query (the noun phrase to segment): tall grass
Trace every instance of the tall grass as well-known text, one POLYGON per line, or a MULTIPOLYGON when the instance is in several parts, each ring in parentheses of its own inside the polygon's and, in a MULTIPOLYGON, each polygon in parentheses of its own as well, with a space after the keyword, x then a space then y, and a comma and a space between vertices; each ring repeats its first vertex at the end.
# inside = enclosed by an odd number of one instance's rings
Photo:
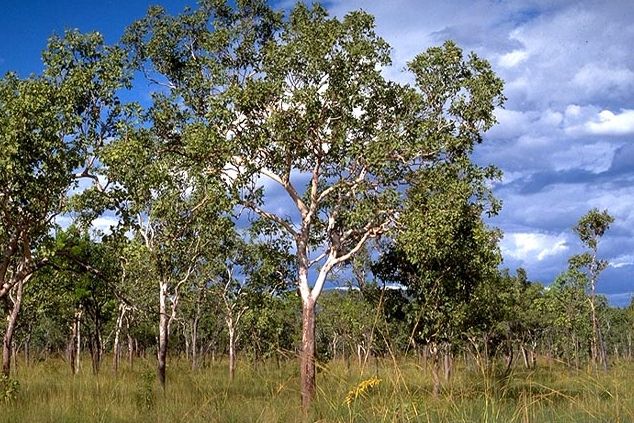
POLYGON ((502 380, 458 365, 453 381, 436 398, 432 394, 432 380, 428 371, 413 359, 396 362, 379 360, 363 369, 338 361, 320 365, 318 375, 318 397, 309 415, 305 418, 300 409, 298 364, 292 360, 281 364, 270 363, 254 366, 243 361, 232 384, 227 380, 227 363, 221 362, 193 372, 186 362, 173 359, 168 370, 168 385, 165 393, 157 386, 153 360, 138 360, 131 369, 124 365, 116 376, 106 367, 98 377, 90 374, 88 361, 80 375, 72 376, 66 364, 60 360, 50 360, 29 366, 18 367, 13 376, 19 383, 17 394, 1 405, 0 422, 293 422, 310 421, 333 422, 634 422, 634 363, 615 364, 608 373, 574 371, 561 367, 518 370, 502 380))

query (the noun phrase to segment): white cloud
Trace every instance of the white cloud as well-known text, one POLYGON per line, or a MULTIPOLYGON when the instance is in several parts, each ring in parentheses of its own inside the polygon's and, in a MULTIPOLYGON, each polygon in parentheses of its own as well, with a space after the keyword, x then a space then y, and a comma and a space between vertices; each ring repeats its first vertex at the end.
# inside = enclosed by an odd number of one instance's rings
POLYGON ((529 57, 529 53, 524 50, 515 50, 511 52, 504 54, 499 58, 498 63, 500 67, 507 68, 511 68, 516 66, 525 61, 529 57))
POLYGON ((602 135, 622 135, 634 133, 634 110, 623 109, 620 113, 616 114, 608 110, 602 110, 593 121, 587 122, 584 127, 588 134, 602 135))
POLYGON ((598 94, 603 91, 612 90, 625 90, 631 88, 634 84, 634 72, 625 67, 616 66, 612 66, 602 63, 589 63, 580 68, 573 77, 572 83, 591 94, 598 94))
POLYGON ((586 170, 596 174, 607 171, 611 167, 614 156, 618 146, 612 143, 603 142, 588 144, 577 144, 573 143, 569 148, 566 148, 552 154, 550 158, 554 170, 559 171, 564 171, 577 169, 586 170))
POLYGON ((567 239, 565 234, 554 235, 541 233, 520 232, 518 233, 511 233, 505 234, 501 244, 502 251, 507 255, 518 260, 525 262, 543 261, 546 257, 559 255, 569 250, 567 239))
POLYGON ((566 118, 575 118, 581 115, 581 110, 582 110, 580 106, 575 104, 571 104, 566 107, 564 114, 565 113, 566 118))
POLYGON ((101 216, 93 220, 91 225, 93 229, 98 230, 106 234, 110 234, 112 230, 112 227, 116 227, 119 222, 117 218, 105 216, 101 216))
POLYGON ((610 266, 614 268, 621 268, 626 266, 630 266, 634 265, 634 255, 628 254, 624 255, 622 255, 612 259, 609 262, 609 266, 610 266))
POLYGON ((494 138, 514 138, 526 133, 534 117, 532 113, 517 110, 497 108, 494 113, 498 123, 488 132, 488 136, 494 138))

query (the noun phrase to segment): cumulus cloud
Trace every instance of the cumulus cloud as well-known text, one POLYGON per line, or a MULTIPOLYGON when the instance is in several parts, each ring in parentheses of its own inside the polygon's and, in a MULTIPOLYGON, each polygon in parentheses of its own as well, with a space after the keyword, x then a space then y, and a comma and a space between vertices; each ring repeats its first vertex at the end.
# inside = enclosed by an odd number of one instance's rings
POLYGON ((601 93, 602 91, 609 90, 617 91, 630 89, 634 84, 634 72, 625 67, 619 66, 609 66, 603 63, 590 63, 584 65, 577 71, 572 80, 572 83, 584 90, 589 94, 601 93))
POLYGON ((601 111, 593 121, 587 122, 584 127, 588 134, 604 135, 617 135, 634 134, 634 110, 625 109, 616 114, 608 110, 601 111))
POLYGON ((529 57, 529 53, 524 50, 513 50, 512 52, 506 53, 500 56, 498 63, 500 67, 507 68, 511 68, 516 66, 525 61, 529 57))
POLYGON ((628 254, 624 255, 622 255, 618 257, 614 258, 609 261, 609 266, 613 267, 614 268, 621 268, 627 266, 633 266, 634 264, 634 255, 628 254))
POLYGON ((573 143, 567 148, 561 150, 553 153, 550 157, 552 164, 552 168, 556 171, 567 171, 575 169, 581 169, 596 174, 609 170, 612 164, 616 152, 619 146, 608 142, 595 142, 597 143, 579 144, 573 143))
POLYGON ((556 256, 568 251, 569 247, 567 238, 565 234, 557 234, 557 235, 541 233, 518 232, 520 233, 507 233, 504 237, 501 246, 503 252, 508 256, 526 263, 538 262, 542 261, 550 256, 556 256))
POLYGON ((118 225, 119 221, 117 218, 109 216, 102 216, 93 220, 91 225, 93 229, 97 230, 105 234, 109 234, 113 231, 111 230, 118 225))

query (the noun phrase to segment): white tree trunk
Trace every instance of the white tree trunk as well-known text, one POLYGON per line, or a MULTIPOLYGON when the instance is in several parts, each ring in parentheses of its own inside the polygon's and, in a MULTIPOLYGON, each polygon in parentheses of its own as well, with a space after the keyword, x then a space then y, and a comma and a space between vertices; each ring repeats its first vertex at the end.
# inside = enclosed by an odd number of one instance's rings
POLYGON ((21 305, 23 290, 24 280, 20 279, 14 287, 15 291, 15 296, 11 299, 13 303, 11 310, 7 318, 7 325, 3 339, 3 355, 2 372, 4 376, 9 377, 11 366, 11 361, 13 350, 13 336, 17 321, 21 305))
POLYGON ((158 377, 162 388, 165 389, 166 379, 166 367, 168 343, 169 331, 169 317, 167 313, 167 283, 163 281, 159 283, 159 329, 158 352, 157 350, 158 358, 158 377))
POLYGON ((113 369, 115 373, 118 372, 120 360, 121 353, 120 344, 120 336, 122 328, 125 315, 127 309, 126 304, 120 303, 119 308, 119 312, 116 323, 114 340, 113 347, 113 369))

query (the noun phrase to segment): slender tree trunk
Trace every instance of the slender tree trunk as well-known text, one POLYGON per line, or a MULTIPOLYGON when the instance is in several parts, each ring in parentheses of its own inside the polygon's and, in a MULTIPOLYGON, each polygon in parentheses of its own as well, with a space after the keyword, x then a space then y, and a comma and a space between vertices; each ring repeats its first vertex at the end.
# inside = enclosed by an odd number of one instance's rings
POLYGON ((432 357, 431 364, 432 375, 433 385, 432 393, 434 398, 437 398, 440 393, 441 383, 439 374, 440 362, 440 356, 439 351, 436 345, 431 346, 431 353, 432 357))
POLYGON ((236 362, 235 341, 235 328, 233 322, 233 320, 229 318, 227 321, 229 337, 229 380, 233 382, 235 375, 236 362))
POLYGON ((514 359, 514 348, 512 344, 507 346, 507 351, 505 355, 505 363, 506 367, 504 373, 505 377, 509 375, 511 371, 514 359))
POLYGON ((134 343, 133 339, 130 333, 130 323, 129 318, 130 317, 126 316, 126 331, 128 343, 128 362, 130 368, 132 368, 133 363, 134 343))
POLYGON ((158 349, 157 353, 158 357, 158 377, 162 388, 165 389, 166 385, 166 365, 168 344, 169 328, 169 317, 167 311, 167 283, 161 281, 160 285, 159 306, 159 332, 158 349))
POLYGON ((122 302, 119 306, 119 312, 116 323, 115 333, 113 347, 113 370, 116 374, 118 372, 120 360, 121 353, 120 348, 120 336, 127 307, 122 302))
POLYGON ((182 329, 183 338, 185 343, 185 346, 186 360, 187 362, 190 358, 190 337, 187 330, 187 326, 185 322, 183 322, 182 329))
POLYGON ((600 363, 599 344, 598 324, 596 314, 595 299, 594 286, 594 282, 592 284, 590 299, 591 317, 592 329, 591 352, 593 364, 596 366, 600 363))
POLYGON ((452 354, 448 346, 446 351, 444 351, 444 379, 447 384, 450 380, 453 372, 453 359, 452 354))
POLYGON ((593 351, 593 361, 595 365, 601 364, 606 372, 608 370, 606 349, 604 344, 600 327, 596 313, 596 285, 600 271, 597 256, 596 243, 592 250, 592 262, 590 266, 590 285, 591 289, 590 296, 590 300, 593 335, 592 341, 593 351))
POLYGON ((580 364, 579 361, 579 343, 576 337, 576 336, 573 335, 574 353, 574 358, 575 368, 578 369, 579 369, 580 364))
POLYGON ((10 373, 13 336, 17 321, 21 305, 24 281, 22 278, 15 286, 15 296, 12 300, 13 304, 11 311, 7 317, 7 325, 3 340, 3 357, 2 372, 4 376, 9 377, 10 373))
POLYGON ((81 341, 81 321, 83 310, 81 307, 76 310, 74 318, 73 329, 73 338, 71 342, 73 342, 72 350, 73 354, 72 362, 71 367, 74 375, 78 374, 80 370, 81 341))
POLYGON ((519 346, 522 354, 522 356, 524 363, 526 369, 530 369, 530 367, 528 357, 527 349, 523 344, 519 346))
POLYGON ((192 324, 191 340, 191 344, 192 352, 191 350, 192 370, 197 369, 198 365, 197 342, 197 333, 199 317, 198 318, 198 314, 193 321, 192 324))
POLYGON ((302 340, 301 363, 300 367, 302 408, 306 411, 309 409, 311 403, 314 398, 316 390, 315 369, 315 301, 311 298, 307 298, 302 300, 302 340))
POLYGON ((158 377, 162 388, 165 389, 165 371, 167 364, 167 343, 169 335, 169 317, 167 314, 167 283, 161 281, 160 285, 159 298, 159 330, 158 353, 158 377))

